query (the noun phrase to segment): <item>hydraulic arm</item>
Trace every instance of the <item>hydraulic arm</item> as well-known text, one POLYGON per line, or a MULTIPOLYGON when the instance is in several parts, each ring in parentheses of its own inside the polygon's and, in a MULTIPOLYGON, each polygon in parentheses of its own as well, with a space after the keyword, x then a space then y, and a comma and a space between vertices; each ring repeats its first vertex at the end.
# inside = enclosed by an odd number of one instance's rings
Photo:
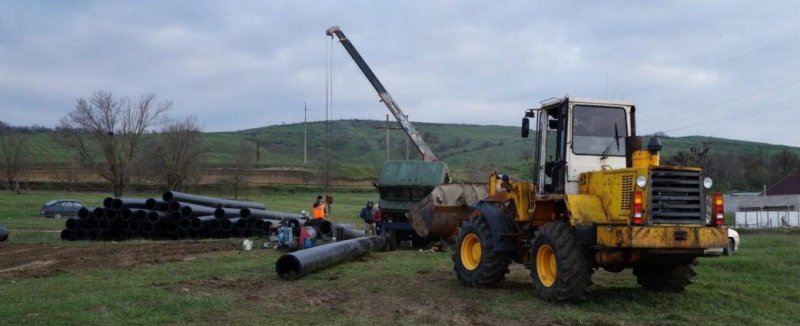
POLYGON ((422 155, 424 161, 437 161, 439 160, 424 141, 419 133, 407 118, 398 105, 373 72, 349 40, 344 34, 338 26, 332 26, 326 32, 327 35, 332 37, 336 35, 342 45, 377 92, 379 97, 403 128, 422 155))

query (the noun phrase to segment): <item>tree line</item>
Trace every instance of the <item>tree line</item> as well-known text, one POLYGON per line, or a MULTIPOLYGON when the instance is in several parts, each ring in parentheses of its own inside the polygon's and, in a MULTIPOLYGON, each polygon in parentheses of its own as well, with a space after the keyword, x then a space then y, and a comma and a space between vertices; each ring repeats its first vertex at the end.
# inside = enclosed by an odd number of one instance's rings
POLYGON ((785 176, 800 173, 800 159, 796 151, 785 148, 770 154, 764 152, 747 154, 723 153, 714 149, 713 141, 707 140, 689 149, 680 151, 675 154, 664 159, 664 163, 669 165, 702 167, 706 175, 711 177, 715 183, 714 188, 724 192, 733 191, 751 191, 758 192, 762 191, 764 186, 771 186, 785 176))
MULTIPOLYGON (((73 110, 61 119, 57 127, 52 129, 36 125, 29 127, 16 127, 0 121, 0 166, 7 189, 20 193, 20 182, 27 179, 25 174, 30 171, 31 153, 25 133, 40 132, 50 133, 56 142, 75 153, 73 159, 60 168, 65 171, 56 176, 69 184, 78 181, 70 166, 94 172, 107 182, 115 196, 122 196, 134 177, 153 179, 172 190, 182 190, 199 179, 205 159, 206 148, 203 141, 201 128, 196 118, 172 119, 166 115, 173 105, 167 101, 158 101, 155 95, 147 94, 136 97, 116 96, 109 92, 97 91, 87 98, 79 98, 73 110)), ((237 189, 243 185, 241 173, 233 177, 237 189)), ((247 162, 236 162, 235 166, 247 167, 247 162)), ((247 161, 247 155, 242 155, 242 161, 247 161)))

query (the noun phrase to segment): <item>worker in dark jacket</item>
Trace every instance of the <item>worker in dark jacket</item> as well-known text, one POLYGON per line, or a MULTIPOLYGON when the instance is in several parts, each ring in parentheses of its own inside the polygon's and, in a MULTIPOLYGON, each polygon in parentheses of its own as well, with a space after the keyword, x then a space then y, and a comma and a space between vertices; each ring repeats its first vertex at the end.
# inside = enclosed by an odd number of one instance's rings
POLYGON ((368 235, 376 235, 376 229, 375 225, 373 203, 372 201, 368 201, 365 207, 361 209, 359 217, 364 221, 366 225, 365 234, 368 235))

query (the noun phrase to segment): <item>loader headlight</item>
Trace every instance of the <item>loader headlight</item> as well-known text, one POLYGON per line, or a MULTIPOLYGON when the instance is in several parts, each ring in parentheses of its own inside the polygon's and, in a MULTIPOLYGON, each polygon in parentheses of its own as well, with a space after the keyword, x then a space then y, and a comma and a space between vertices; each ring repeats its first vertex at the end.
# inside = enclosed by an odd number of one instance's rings
POLYGON ((704 188, 709 189, 713 186, 713 180, 709 177, 705 177, 703 180, 703 184, 704 188))
POLYGON ((647 180, 645 176, 638 176, 636 180, 636 185, 641 188, 643 188, 646 186, 647 180))

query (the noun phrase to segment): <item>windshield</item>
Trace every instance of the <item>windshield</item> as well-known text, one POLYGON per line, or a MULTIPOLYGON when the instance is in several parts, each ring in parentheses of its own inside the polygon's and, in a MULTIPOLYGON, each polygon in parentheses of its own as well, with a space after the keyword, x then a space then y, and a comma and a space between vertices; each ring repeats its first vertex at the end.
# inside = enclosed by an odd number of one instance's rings
POLYGON ((575 154, 590 155, 625 156, 625 137, 628 135, 627 128, 626 114, 624 108, 614 107, 603 107, 595 106, 577 105, 573 107, 572 136, 572 149, 575 154))

